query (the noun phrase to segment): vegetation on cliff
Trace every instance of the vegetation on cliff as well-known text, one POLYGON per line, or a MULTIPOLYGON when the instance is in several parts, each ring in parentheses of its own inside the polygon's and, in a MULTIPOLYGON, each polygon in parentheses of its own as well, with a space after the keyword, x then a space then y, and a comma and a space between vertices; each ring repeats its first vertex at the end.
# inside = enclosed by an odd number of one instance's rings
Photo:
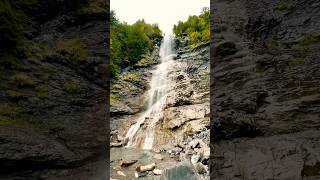
POLYGON ((117 18, 113 10, 110 15, 110 65, 111 77, 115 78, 121 69, 135 64, 143 58, 143 55, 147 54, 153 50, 155 46, 160 44, 162 37, 162 33, 157 24, 148 24, 143 20, 139 20, 131 25, 124 22, 120 22, 117 18))
POLYGON ((189 36, 191 39, 191 43, 194 45, 200 44, 204 42, 208 42, 210 39, 210 9, 205 7, 202 11, 200 15, 197 15, 189 16, 188 20, 184 22, 180 21, 175 25, 174 26, 173 30, 174 34, 178 37, 185 35, 189 36))

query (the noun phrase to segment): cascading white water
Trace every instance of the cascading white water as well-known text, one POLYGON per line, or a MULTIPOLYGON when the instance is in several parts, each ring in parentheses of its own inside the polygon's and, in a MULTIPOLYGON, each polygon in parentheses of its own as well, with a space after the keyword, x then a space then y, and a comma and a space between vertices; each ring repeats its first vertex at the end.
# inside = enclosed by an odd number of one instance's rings
POLYGON ((173 38, 170 36, 165 36, 160 47, 160 56, 161 62, 153 73, 150 86, 150 90, 148 92, 149 99, 148 103, 148 107, 146 111, 138 120, 137 122, 130 127, 126 135, 128 142, 126 146, 127 147, 135 146, 137 142, 136 135, 140 127, 143 123, 146 124, 145 137, 143 148, 144 149, 148 150, 152 149, 155 137, 155 127, 158 121, 163 118, 163 112, 164 106, 166 102, 169 81, 168 77, 168 71, 170 66, 173 62, 174 49, 173 44, 173 38))

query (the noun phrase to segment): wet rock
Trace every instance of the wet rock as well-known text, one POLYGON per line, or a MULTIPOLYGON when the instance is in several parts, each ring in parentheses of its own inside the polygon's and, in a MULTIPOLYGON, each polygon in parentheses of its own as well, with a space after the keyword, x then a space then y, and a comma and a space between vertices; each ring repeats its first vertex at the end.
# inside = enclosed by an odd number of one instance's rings
POLYGON ((144 177, 148 176, 148 173, 146 172, 135 172, 135 177, 138 178, 144 177))
POLYGON ((226 41, 218 43, 214 48, 213 51, 214 56, 224 56, 231 55, 237 52, 236 46, 234 42, 226 41))
POLYGON ((191 158, 191 163, 194 165, 196 165, 200 159, 200 155, 196 154, 198 155, 192 155, 191 158))
POLYGON ((179 163, 173 167, 169 169, 166 169, 163 173, 161 177, 161 178, 168 179, 180 179, 197 180, 198 178, 196 171, 190 163, 189 161, 184 161, 179 163))
POLYGON ((117 171, 117 175, 118 174, 125 177, 127 176, 121 171, 117 171))
POLYGON ((163 160, 163 157, 159 154, 155 154, 153 157, 154 159, 163 160))
POLYGON ((163 170, 158 169, 154 169, 153 172, 155 175, 159 175, 163 174, 163 170))
POLYGON ((111 142, 110 145, 110 147, 122 147, 123 145, 123 143, 119 142, 111 142))
POLYGON ((117 115, 128 115, 133 114, 133 110, 128 106, 126 104, 120 103, 115 103, 117 104, 112 104, 110 108, 110 115, 114 116, 117 115))

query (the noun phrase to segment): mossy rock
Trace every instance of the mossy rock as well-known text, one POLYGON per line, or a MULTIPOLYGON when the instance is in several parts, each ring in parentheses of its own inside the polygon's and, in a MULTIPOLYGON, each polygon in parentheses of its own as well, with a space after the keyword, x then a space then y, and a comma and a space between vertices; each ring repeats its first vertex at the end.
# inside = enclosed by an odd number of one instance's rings
POLYGON ((134 66, 136 68, 143 68, 148 67, 153 64, 154 64, 154 62, 152 58, 148 56, 147 56, 143 58, 137 62, 134 66))
POLYGON ((291 0, 280 0, 278 3, 278 5, 276 7, 277 10, 282 11, 289 10, 293 8, 294 6, 294 2, 291 0))
POLYGON ((82 15, 95 14, 108 13, 108 10, 107 1, 103 0, 89 0, 87 4, 83 5, 76 13, 78 15, 82 15))
POLYGON ((36 87, 35 86, 36 96, 40 98, 44 98, 48 97, 48 88, 46 86, 42 85, 36 87))
POLYGON ((24 99, 26 99, 31 96, 27 94, 22 92, 12 90, 8 90, 6 93, 7 97, 12 100, 16 101, 24 99))
POLYGON ((33 87, 35 84, 33 80, 30 76, 28 76, 25 74, 17 74, 15 75, 10 78, 10 82, 15 85, 22 88, 27 87, 33 87))
POLYGON ((68 92, 69 93, 75 93, 79 92, 81 87, 79 83, 69 81, 69 82, 64 83, 63 87, 64 91, 68 92))
POLYGON ((314 33, 309 33, 305 34, 303 39, 302 44, 303 45, 307 46, 312 44, 319 43, 320 41, 320 32, 312 32, 314 33))
POLYGON ((58 39, 56 43, 56 52, 66 60, 69 61, 77 62, 81 62, 86 60, 88 56, 88 52, 87 47, 83 39, 58 39))

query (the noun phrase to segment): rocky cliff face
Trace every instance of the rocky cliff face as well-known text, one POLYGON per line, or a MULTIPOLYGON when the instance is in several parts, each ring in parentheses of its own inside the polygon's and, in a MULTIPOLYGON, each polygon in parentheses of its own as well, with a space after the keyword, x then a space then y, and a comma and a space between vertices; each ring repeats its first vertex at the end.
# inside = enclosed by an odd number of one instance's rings
POLYGON ((108 27, 105 20, 108 16, 108 5, 103 1, 86 1, 70 9, 66 9, 65 1, 40 1, 29 14, 31 20, 31 26, 25 34, 26 40, 23 51, 16 61, 6 58, 1 59, 0 72, 0 167, 0 179, 97 179, 103 177, 107 170, 104 158, 107 154, 107 118, 106 97, 108 93, 107 70, 107 44, 108 40, 107 33, 108 27))
POLYGON ((212 18, 212 35, 213 39, 211 57, 212 61, 211 70, 211 110, 212 114, 211 121, 211 162, 210 167, 212 179, 316 179, 320 178, 319 163, 319 145, 320 133, 319 129, 320 115, 319 67, 320 27, 320 5, 318 1, 289 0, 273 1, 245 1, 241 0, 227 1, 214 0, 211 4, 212 18))
MULTIPOLYGON (((190 39, 188 37, 176 38, 176 55, 168 68, 168 93, 163 111, 163 117, 157 123, 155 129, 155 137, 152 152, 140 150, 143 146, 145 135, 146 124, 141 124, 136 136, 137 142, 136 147, 139 149, 133 150, 120 147, 126 144, 125 136, 130 126, 137 122, 148 103, 148 94, 149 84, 152 75, 151 73, 156 67, 157 62, 159 62, 158 49, 149 57, 148 65, 140 68, 133 67, 128 70, 123 72, 120 80, 113 84, 112 92, 118 95, 114 102, 111 102, 111 130, 112 128, 111 140, 113 148, 111 150, 111 178, 123 179, 123 177, 116 172, 121 171, 130 179, 133 175, 135 170, 133 167, 121 168, 118 165, 124 160, 138 160, 134 166, 144 165, 144 163, 156 162, 156 168, 163 170, 163 178, 174 177, 183 177, 208 179, 208 161, 210 152, 209 148, 210 124, 209 113, 210 115, 209 104, 209 43, 203 44, 195 48, 189 46, 190 39), (163 161, 153 157, 153 156, 163 157, 163 161), (184 161, 180 165, 178 161, 184 161)), ((142 175, 157 177, 151 172, 150 172, 142 175)))

